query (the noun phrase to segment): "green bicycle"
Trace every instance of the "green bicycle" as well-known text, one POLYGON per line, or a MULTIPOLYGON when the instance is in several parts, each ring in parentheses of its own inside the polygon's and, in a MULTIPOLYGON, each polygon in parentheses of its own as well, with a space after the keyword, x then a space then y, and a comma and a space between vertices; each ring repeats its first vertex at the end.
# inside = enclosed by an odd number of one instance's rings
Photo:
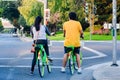
POLYGON ((44 75, 45 70, 45 66, 46 66, 49 73, 51 73, 51 68, 50 63, 48 59, 44 48, 42 44, 36 44, 35 46, 36 50, 39 50, 35 52, 39 52, 38 53, 37 61, 39 74, 42 78, 44 75))
MULTIPOLYGON (((76 56, 73 52, 74 50, 74 46, 70 46, 66 47, 68 48, 67 52, 68 50, 68 61, 69 69, 71 74, 74 74, 74 72, 76 69, 75 64, 76 66, 76 56)), ((80 64, 82 64, 82 53, 80 51, 80 64)))

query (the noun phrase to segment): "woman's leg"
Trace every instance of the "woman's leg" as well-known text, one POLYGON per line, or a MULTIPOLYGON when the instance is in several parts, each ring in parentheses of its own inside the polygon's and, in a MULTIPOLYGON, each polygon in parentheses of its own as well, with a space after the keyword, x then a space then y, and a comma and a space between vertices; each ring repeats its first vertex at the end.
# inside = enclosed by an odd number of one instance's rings
POLYGON ((46 45, 45 43, 44 48, 46 52, 47 56, 49 56, 49 48, 47 44, 46 45))
POLYGON ((32 62, 31 71, 34 72, 34 67, 35 67, 38 54, 37 50, 36 53, 34 52, 33 58, 32 62))

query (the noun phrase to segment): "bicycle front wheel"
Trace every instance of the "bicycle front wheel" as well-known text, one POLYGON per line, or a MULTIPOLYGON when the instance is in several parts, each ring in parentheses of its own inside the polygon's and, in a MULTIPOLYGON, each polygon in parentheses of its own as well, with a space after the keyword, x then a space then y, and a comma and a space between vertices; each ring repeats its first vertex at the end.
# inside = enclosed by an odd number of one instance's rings
POLYGON ((44 67, 45 67, 43 63, 42 65, 42 61, 41 63, 39 59, 38 61, 38 69, 40 77, 43 77, 44 75, 44 67))
POLYGON ((74 74, 74 69, 75 65, 70 57, 69 61, 69 65, 70 73, 73 74, 74 74))

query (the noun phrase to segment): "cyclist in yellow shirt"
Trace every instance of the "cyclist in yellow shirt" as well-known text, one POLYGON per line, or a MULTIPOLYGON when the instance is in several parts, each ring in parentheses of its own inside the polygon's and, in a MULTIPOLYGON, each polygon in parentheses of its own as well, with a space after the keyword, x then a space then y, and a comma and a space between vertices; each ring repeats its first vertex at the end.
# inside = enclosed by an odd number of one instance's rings
POLYGON ((80 23, 81 22, 76 21, 76 17, 77 17, 75 12, 70 12, 69 15, 69 21, 66 21, 63 25, 63 30, 65 39, 64 42, 64 51, 65 53, 63 59, 63 64, 61 70, 63 72, 65 72, 65 68, 67 61, 68 55, 67 57, 67 53, 66 49, 67 51, 67 46, 71 46, 71 45, 75 47, 74 52, 76 55, 77 62, 78 68, 78 73, 81 73, 80 60, 80 54, 79 56, 80 50, 80 45, 81 47, 80 42, 80 36, 84 37, 83 36, 83 32, 82 27, 80 23))

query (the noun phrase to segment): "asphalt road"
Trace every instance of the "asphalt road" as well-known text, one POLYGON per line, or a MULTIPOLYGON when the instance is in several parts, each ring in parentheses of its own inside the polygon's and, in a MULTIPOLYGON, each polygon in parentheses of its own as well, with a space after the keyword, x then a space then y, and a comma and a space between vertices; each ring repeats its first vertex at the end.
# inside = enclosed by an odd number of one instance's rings
MULTIPOLYGON (((37 66, 35 69, 34 75, 31 76, 30 74, 30 70, 32 58, 33 54, 30 51, 31 46, 32 42, 31 41, 27 42, 25 42, 21 41, 18 37, 13 37, 12 35, 8 34, 0 34, 0 76, 0 80, 39 80, 37 79, 44 80, 70 80, 73 75, 71 75, 67 67, 66 72, 67 73, 61 73, 60 70, 62 63, 63 53, 64 55, 63 46, 63 41, 50 41, 52 42, 52 46, 49 47, 51 57, 53 60, 52 69, 52 73, 49 74, 46 70, 44 78, 41 78, 38 73, 37 66)), ((83 57, 82 69, 84 70, 84 69, 89 67, 93 65, 100 64, 102 63, 111 61, 112 63, 112 42, 110 41, 99 41, 101 42, 95 41, 84 41, 84 45, 82 49, 83 57)), ((117 58, 119 61, 120 57, 120 53, 119 55, 120 49, 120 43, 118 40, 117 47, 117 58)))

